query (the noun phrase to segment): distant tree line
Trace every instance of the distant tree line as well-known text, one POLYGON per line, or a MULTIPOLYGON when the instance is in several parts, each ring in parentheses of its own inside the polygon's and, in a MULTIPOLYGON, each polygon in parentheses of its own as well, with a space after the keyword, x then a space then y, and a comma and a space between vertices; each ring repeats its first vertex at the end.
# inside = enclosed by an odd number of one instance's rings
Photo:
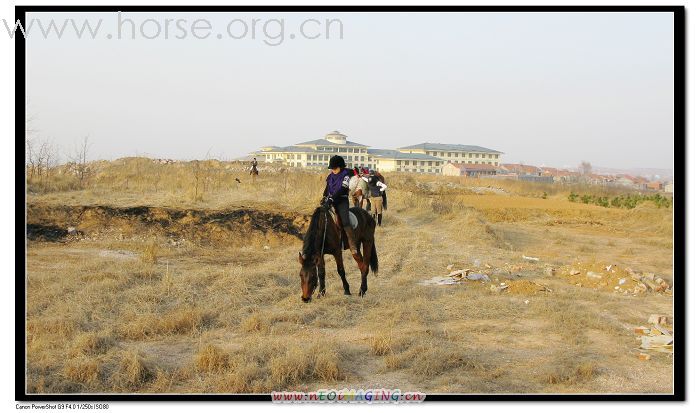
POLYGON ((646 201, 652 201, 657 208, 668 208, 672 206, 673 202, 671 198, 662 195, 658 193, 652 195, 648 194, 633 194, 619 195, 614 197, 602 196, 598 196, 587 194, 578 194, 571 192, 568 196, 569 202, 577 202, 596 205, 604 207, 609 207, 629 209, 633 209, 639 204, 646 201))

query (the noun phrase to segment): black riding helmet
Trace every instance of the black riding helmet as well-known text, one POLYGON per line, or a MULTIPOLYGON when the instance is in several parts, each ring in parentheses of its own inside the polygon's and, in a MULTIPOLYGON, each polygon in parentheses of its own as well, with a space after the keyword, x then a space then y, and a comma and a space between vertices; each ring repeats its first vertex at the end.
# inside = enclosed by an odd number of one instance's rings
POLYGON ((343 168, 347 167, 346 166, 346 162, 345 164, 344 158, 338 155, 335 155, 330 158, 328 166, 328 169, 343 168))

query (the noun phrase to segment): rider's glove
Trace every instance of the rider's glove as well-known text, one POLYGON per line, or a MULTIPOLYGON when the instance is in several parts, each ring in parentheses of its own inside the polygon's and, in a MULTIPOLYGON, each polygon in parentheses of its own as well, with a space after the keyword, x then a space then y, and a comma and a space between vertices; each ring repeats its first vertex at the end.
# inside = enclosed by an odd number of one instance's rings
POLYGON ((329 196, 326 199, 326 204, 330 206, 331 205, 333 204, 333 198, 329 196))

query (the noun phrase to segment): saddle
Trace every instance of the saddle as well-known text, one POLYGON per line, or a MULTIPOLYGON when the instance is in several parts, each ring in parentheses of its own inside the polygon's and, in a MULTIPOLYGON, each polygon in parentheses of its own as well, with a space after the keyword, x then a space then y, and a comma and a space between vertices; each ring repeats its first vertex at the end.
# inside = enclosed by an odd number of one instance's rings
MULTIPOLYGON (((337 213, 336 213, 334 208, 329 208, 329 212, 330 212, 333 218, 334 223, 336 224, 338 228, 343 229, 342 223, 337 213)), ((353 230, 357 228, 359 224, 359 222, 357 216, 351 211, 349 211, 349 218, 351 226, 353 230)))
MULTIPOLYGON (((329 208, 329 211, 332 217, 333 222, 338 229, 341 235, 342 249, 345 250, 349 248, 349 244, 346 232, 345 232, 340 219, 334 208, 329 208)), ((352 211, 349 211, 349 218, 351 226, 354 231, 358 226, 358 220, 356 216, 352 211)))

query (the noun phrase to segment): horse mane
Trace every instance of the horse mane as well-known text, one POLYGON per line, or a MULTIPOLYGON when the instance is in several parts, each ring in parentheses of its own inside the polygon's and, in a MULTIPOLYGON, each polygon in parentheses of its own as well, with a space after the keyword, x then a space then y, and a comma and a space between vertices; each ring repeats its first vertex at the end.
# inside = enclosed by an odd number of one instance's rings
POLYGON ((313 255, 320 247, 319 242, 319 233, 318 229, 320 228, 319 223, 321 215, 324 210, 319 206, 314 212, 311 218, 309 228, 304 236, 303 241, 303 247, 302 254, 308 258, 306 259, 310 259, 313 255))

